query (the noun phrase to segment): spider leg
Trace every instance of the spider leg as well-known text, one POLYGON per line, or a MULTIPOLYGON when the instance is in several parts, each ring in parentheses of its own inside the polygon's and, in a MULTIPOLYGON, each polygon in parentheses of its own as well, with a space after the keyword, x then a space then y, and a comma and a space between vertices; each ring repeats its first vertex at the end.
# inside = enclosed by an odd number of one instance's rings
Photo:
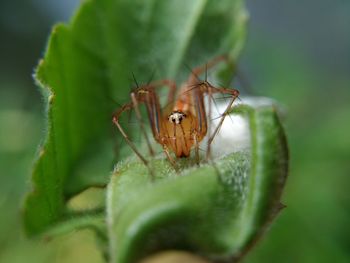
POLYGON ((146 140, 147 145, 151 156, 154 156, 154 151, 152 147, 146 131, 143 119, 142 118, 141 113, 139 108, 139 104, 137 100, 134 92, 132 92, 131 95, 132 103, 136 113, 136 116, 138 120, 141 130, 142 133, 146 140))
POLYGON ((228 94, 232 96, 231 100, 230 101, 220 119, 219 123, 212 134, 209 137, 207 147, 207 152, 206 156, 207 160, 209 160, 211 156, 211 145, 215 137, 221 128, 226 116, 228 115, 233 104, 235 100, 238 96, 239 95, 239 91, 234 89, 220 88, 216 88, 210 85, 211 86, 207 86, 208 90, 207 92, 210 93, 219 93, 228 94))
POLYGON ((168 79, 165 79, 157 81, 151 83, 146 86, 151 87, 152 87, 156 88, 164 85, 165 86, 169 87, 168 99, 167 104, 172 103, 175 101, 176 85, 177 84, 173 81, 168 79))
POLYGON ((170 154, 170 153, 167 146, 164 143, 163 145, 163 151, 165 154, 167 158, 175 170, 177 171, 178 169, 176 165, 176 162, 175 161, 170 154))
MULTIPOLYGON (((192 135, 193 133, 193 137, 195 152, 195 158, 197 166, 199 166, 200 161, 199 150, 200 150, 198 136, 197 129, 193 129, 191 132, 192 135)), ((191 118, 191 128, 193 123, 192 119, 191 118)))
POLYGON ((159 80, 161 81, 154 82, 150 84, 143 87, 141 87, 148 91, 144 102, 145 102, 147 108, 151 126, 155 140, 161 144, 164 152, 166 156, 170 163, 177 172, 178 170, 175 160, 173 159, 165 142, 163 141, 167 138, 169 138, 169 133, 167 137, 164 137, 162 126, 161 112, 158 97, 154 91, 154 89, 163 85, 167 86, 169 87, 168 102, 173 103, 175 96, 176 86, 175 82, 168 80, 159 80))
MULTIPOLYGON (((212 115, 212 104, 213 98, 212 93, 212 89, 208 89, 208 96, 209 104, 208 115, 210 119, 212 115)), ((206 157, 208 161, 208 158, 211 158, 210 145, 209 141, 208 140, 207 151, 207 155, 206 157)), ((210 134, 211 128, 211 121, 210 121, 206 124, 208 125, 208 130, 210 134)))
POLYGON ((195 153, 195 157, 196 163, 199 167, 200 158, 199 160, 199 141, 198 143, 197 133, 194 133, 194 141, 195 153))
POLYGON ((133 150, 140 159, 148 169, 152 177, 153 180, 154 178, 154 174, 152 170, 149 165, 149 163, 142 155, 137 149, 135 144, 131 141, 126 133, 122 127, 119 122, 120 117, 122 113, 128 110, 132 110, 133 108, 133 104, 131 103, 130 103, 123 105, 113 116, 113 122, 117 127, 128 144, 133 150))
POLYGON ((215 58, 209 61, 209 62, 202 66, 195 67, 192 71, 192 73, 189 78, 188 83, 195 83, 199 81, 199 75, 200 75, 204 72, 206 73, 205 82, 207 81, 207 70, 215 66, 219 63, 223 61, 228 61, 228 57, 224 55, 216 57, 215 58))

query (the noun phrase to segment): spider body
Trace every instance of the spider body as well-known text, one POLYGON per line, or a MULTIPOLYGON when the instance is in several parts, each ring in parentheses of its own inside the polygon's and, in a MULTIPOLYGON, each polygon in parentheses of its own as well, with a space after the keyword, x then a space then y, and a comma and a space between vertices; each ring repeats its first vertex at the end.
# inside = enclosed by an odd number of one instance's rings
POLYGON ((162 80, 138 87, 131 93, 131 102, 124 105, 117 111, 113 117, 113 121, 127 142, 144 163, 148 165, 147 159, 139 152, 137 148, 124 131, 119 122, 120 115, 125 111, 134 109, 142 132, 146 140, 151 156, 154 152, 145 130, 144 122, 139 109, 139 104, 145 104, 149 121, 154 139, 163 147, 164 152, 171 163, 175 168, 176 163, 170 152, 173 152, 177 158, 189 157, 192 149, 195 149, 196 162, 199 163, 199 144, 207 134, 209 129, 208 115, 211 116, 211 101, 213 93, 230 94, 231 100, 213 133, 209 135, 207 149, 207 158, 210 158, 210 145, 222 124, 234 101, 238 97, 239 93, 236 89, 218 88, 213 86, 206 81, 199 80, 198 76, 211 67, 226 59, 225 57, 218 57, 210 62, 204 67, 199 67, 194 69, 185 83, 184 82, 175 97, 176 85, 172 80, 162 80), (166 85, 169 89, 167 106, 161 107, 156 89, 166 85), (204 99, 205 95, 209 96, 209 114, 207 115, 204 99))
POLYGON ((164 118, 168 115, 168 121, 164 121, 164 130, 162 138, 163 142, 170 149, 175 153, 176 157, 189 157, 191 150, 195 145, 200 143, 207 133, 207 127, 206 114, 203 97, 200 86, 196 87, 197 83, 185 83, 179 91, 177 98, 172 106, 165 110, 163 114, 164 118))

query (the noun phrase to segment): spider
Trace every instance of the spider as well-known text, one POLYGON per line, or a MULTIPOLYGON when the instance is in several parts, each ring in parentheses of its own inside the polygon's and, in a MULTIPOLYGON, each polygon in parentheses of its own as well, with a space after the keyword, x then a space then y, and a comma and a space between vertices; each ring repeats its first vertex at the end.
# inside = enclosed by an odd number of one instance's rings
POLYGON ((176 162, 170 152, 173 152, 177 158, 189 157, 193 147, 195 152, 196 163, 199 164, 199 144, 210 130, 208 118, 211 114, 211 101, 214 93, 219 93, 229 95, 231 99, 226 108, 212 134, 209 134, 206 152, 207 161, 210 157, 210 146, 223 123, 226 116, 229 112, 235 100, 239 95, 239 91, 235 89, 222 88, 215 87, 206 80, 202 81, 197 77, 207 71, 207 69, 213 67, 222 61, 227 61, 226 56, 220 56, 210 61, 204 66, 200 66, 193 69, 188 79, 181 86, 177 94, 176 91, 177 87, 174 81, 166 79, 158 81, 145 85, 139 86, 130 93, 131 102, 125 104, 119 108, 113 116, 113 122, 117 127, 126 141, 143 163, 148 167, 148 161, 139 151, 135 145, 130 139, 120 124, 119 120, 122 113, 126 111, 135 110, 135 114, 141 129, 141 131, 146 140, 147 146, 151 155, 155 154, 145 128, 145 123, 139 108, 140 104, 144 104, 146 107, 148 118, 154 139, 161 145, 166 156, 174 168, 176 168, 176 162), (160 87, 168 87, 169 91, 166 106, 162 108, 156 91, 160 87), (204 102, 205 94, 209 96, 208 116, 207 116, 205 101, 204 102))

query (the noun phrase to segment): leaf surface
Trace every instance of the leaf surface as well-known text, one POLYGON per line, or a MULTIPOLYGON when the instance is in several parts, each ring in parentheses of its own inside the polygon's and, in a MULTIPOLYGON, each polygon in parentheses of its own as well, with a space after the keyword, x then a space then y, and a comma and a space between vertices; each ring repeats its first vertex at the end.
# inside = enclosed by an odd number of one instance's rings
POLYGON ((111 123, 112 112, 118 107, 114 101, 124 102, 128 100, 129 87, 132 86, 131 71, 140 83, 146 83, 156 68, 155 78, 174 78, 188 75, 187 69, 181 65, 185 62, 191 66, 201 64, 218 55, 229 53, 232 59, 236 59, 244 40, 246 16, 242 0, 224 0, 219 2, 212 0, 194 0, 150 1, 136 0, 132 1, 122 0, 90 0, 83 3, 69 24, 58 24, 53 28, 44 57, 39 64, 35 76, 46 101, 47 109, 47 126, 46 137, 38 152, 38 157, 33 170, 33 190, 27 197, 24 208, 24 222, 27 233, 31 235, 40 233, 52 226, 71 217, 66 208, 66 203, 69 198, 91 186, 101 186, 108 182, 114 159, 113 149, 116 139, 111 123))
POLYGON ((288 151, 284 132, 274 107, 265 105, 254 108, 244 105, 235 108, 233 113, 242 115, 248 118, 251 133, 251 150, 233 153, 216 161, 214 165, 204 165, 198 168, 184 168, 181 175, 176 174, 167 161, 161 160, 155 160, 151 163, 156 174, 156 179, 153 183, 146 168, 138 162, 126 162, 117 168, 108 189, 108 222, 110 245, 110 252, 113 262, 125 263, 134 262, 155 252, 168 249, 187 250, 203 255, 211 259, 234 260, 243 256, 257 240, 282 207, 280 203, 280 197, 286 178, 288 170, 288 151))

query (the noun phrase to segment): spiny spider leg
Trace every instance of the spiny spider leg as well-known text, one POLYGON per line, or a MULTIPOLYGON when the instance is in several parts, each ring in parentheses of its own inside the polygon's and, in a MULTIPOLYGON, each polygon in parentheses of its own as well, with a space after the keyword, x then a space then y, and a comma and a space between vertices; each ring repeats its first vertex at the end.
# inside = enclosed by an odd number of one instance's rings
MULTIPOLYGON (((200 136, 207 133, 207 130, 211 131, 211 122, 207 120, 207 116, 205 110, 204 101, 203 103, 204 98, 203 94, 206 93, 208 96, 209 101, 209 105, 208 113, 210 117, 212 114, 212 107, 213 93, 218 92, 213 90, 213 88, 207 88, 212 87, 207 80, 208 72, 208 68, 212 68, 222 61, 226 61, 228 60, 227 56, 220 56, 213 59, 207 63, 203 66, 200 66, 193 69, 189 78, 187 81, 187 88, 183 90, 182 96, 185 97, 189 96, 193 96, 195 102, 193 106, 189 100, 186 101, 188 105, 190 105, 195 108, 196 114, 199 121, 194 132, 193 137, 194 142, 196 163, 199 164, 199 145, 198 136, 200 136), (199 75, 203 74, 205 72, 205 80, 203 81, 200 80, 199 75)), ((210 142, 208 148, 210 153, 210 142)), ((207 155, 207 160, 210 155, 211 154, 207 155)), ((181 98, 181 93, 179 97, 181 98)))
POLYGON ((199 144, 197 136, 197 132, 194 132, 194 139, 195 151, 195 155, 196 163, 199 167, 200 160, 199 155, 199 144))
POLYGON ((148 167, 148 162, 137 149, 134 143, 130 140, 128 136, 122 127, 119 122, 120 117, 123 112, 128 111, 133 109, 133 104, 131 103, 127 103, 129 104, 124 104, 113 116, 113 122, 117 127, 126 141, 133 150, 144 164, 148 167))
POLYGON ((134 93, 131 93, 131 97, 133 106, 135 110, 136 116, 138 120, 141 130, 141 132, 143 135, 145 137, 148 148, 151 155, 152 156, 154 156, 154 151, 152 147, 146 131, 142 116, 139 108, 139 104, 134 93))
POLYGON ((216 88, 210 85, 211 86, 207 86, 209 91, 210 89, 212 93, 215 93, 228 94, 232 96, 230 101, 220 119, 219 123, 212 134, 209 137, 207 147, 207 157, 206 155, 207 160, 211 158, 211 145, 214 139, 222 125, 225 119, 225 118, 229 113, 236 98, 238 98, 239 94, 239 91, 235 89, 220 88, 216 88))
POLYGON ((150 155, 153 156, 154 156, 154 151, 152 147, 146 131, 143 119, 139 108, 139 104, 137 98, 137 92, 140 91, 140 88, 136 79, 135 75, 132 72, 132 76, 137 88, 133 91, 130 93, 132 103, 135 110, 136 116, 141 129, 141 133, 142 133, 146 141, 147 146, 149 150, 150 155))
POLYGON ((226 56, 219 56, 215 58, 209 61, 209 62, 202 66, 197 67, 192 70, 192 73, 188 81, 188 83, 198 83, 198 76, 205 72, 206 73, 205 82, 207 81, 207 70, 215 66, 219 63, 224 61, 228 61, 228 57, 226 56))
MULTIPOLYGON (((126 111, 130 111, 134 109, 143 134, 146 139, 147 144, 150 152, 153 155, 154 152, 149 139, 147 135, 145 127, 139 107, 139 103, 144 103, 146 106, 150 120, 152 131, 156 139, 160 139, 159 132, 159 117, 161 112, 159 103, 158 98, 154 91, 155 88, 162 86, 166 86, 169 88, 168 99, 168 103, 173 102, 175 97, 176 85, 173 81, 165 79, 158 81, 142 86, 138 86, 136 79, 135 82, 138 88, 131 92, 131 103, 124 104, 113 116, 113 122, 117 127, 128 144, 140 159, 149 169, 153 173, 150 168, 148 162, 144 156, 138 151, 136 146, 130 139, 120 124, 119 120, 122 113, 126 111)), ((175 161, 171 157, 167 148, 163 146, 163 150, 171 163, 175 167, 175 161)))

